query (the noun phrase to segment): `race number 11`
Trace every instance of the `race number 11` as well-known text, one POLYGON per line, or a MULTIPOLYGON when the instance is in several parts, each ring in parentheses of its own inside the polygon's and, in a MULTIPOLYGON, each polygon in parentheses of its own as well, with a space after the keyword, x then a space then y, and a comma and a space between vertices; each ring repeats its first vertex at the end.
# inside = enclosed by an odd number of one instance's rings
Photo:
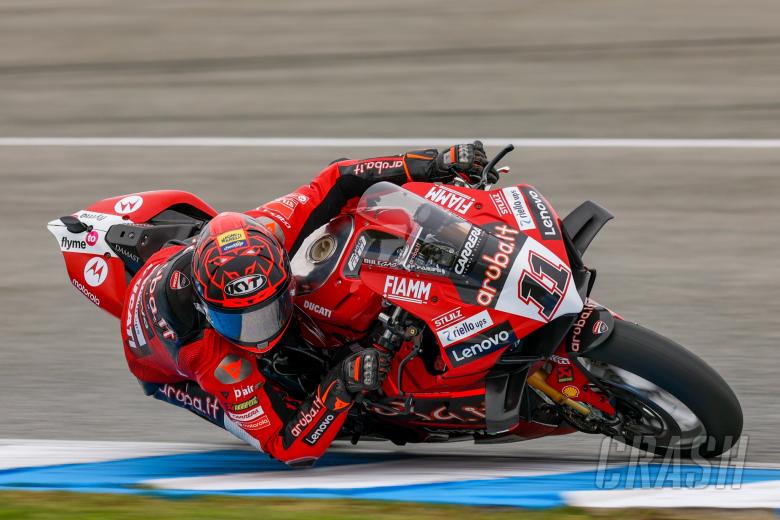
POLYGON ((545 258, 532 251, 529 254, 529 264, 532 271, 524 270, 519 282, 519 297, 524 303, 535 305, 539 310, 539 314, 546 321, 550 321, 559 306, 567 287, 571 274, 568 268, 564 265, 555 266, 545 258))

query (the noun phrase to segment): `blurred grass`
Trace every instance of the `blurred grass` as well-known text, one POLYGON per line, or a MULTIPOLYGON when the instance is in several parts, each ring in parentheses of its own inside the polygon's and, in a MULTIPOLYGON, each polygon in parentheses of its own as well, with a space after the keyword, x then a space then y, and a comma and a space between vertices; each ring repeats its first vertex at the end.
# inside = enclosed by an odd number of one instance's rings
POLYGON ((666 520, 689 519, 697 520, 777 518, 772 511, 672 510, 587 510, 571 508, 528 510, 504 508, 472 507, 393 502, 354 500, 309 500, 270 498, 227 497, 167 498, 133 495, 89 494, 56 492, 0 492, 0 520, 11 519, 37 520, 104 519, 140 520, 261 519, 297 520, 328 519, 350 520, 355 519, 450 519, 454 518, 495 519, 565 520, 598 519, 615 520, 629 517, 635 520, 666 520))

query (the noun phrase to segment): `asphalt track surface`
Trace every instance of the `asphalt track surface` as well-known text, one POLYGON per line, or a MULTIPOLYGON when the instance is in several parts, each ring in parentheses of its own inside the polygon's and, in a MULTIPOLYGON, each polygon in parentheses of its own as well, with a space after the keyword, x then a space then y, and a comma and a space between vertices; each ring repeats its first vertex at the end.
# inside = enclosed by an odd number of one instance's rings
MULTIPOLYGON (((780 76, 780 3, 767 2, 546 2, 362 2, 347 0, 336 2, 218 2, 160 3, 7 1, 0 4, 0 137, 95 136, 394 137, 459 136, 714 138, 777 138, 780 76)), ((564 215, 584 199, 594 199, 617 215, 592 245, 585 260, 600 271, 594 297, 618 312, 682 343, 715 367, 734 388, 744 406, 750 461, 778 462, 780 409, 777 404, 778 340, 780 150, 570 149, 521 149, 507 159, 516 180, 536 185, 564 215)), ((125 367, 117 321, 97 310, 70 286, 55 242, 44 223, 110 195, 164 188, 188 189, 223 211, 248 209, 303 184, 332 159, 401 151, 364 148, 24 148, 0 147, 0 229, 0 437, 234 443, 230 436, 185 413, 144 397, 125 367)), ((599 437, 577 436, 489 447, 460 444, 436 448, 473 455, 542 456, 562 460, 594 458, 599 437)))

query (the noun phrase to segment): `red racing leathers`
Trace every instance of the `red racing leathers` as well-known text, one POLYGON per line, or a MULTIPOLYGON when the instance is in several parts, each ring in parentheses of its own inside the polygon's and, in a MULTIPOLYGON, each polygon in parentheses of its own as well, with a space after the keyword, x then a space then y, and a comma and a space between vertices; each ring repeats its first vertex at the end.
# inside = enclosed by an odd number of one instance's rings
MULTIPOLYGON (((191 277, 192 246, 188 244, 167 245, 150 259, 129 284, 122 317, 122 333, 129 368, 149 393, 160 399, 185 408, 224 428, 273 457, 292 465, 311 463, 323 454, 339 431, 352 404, 352 396, 344 392, 338 381, 327 377, 316 393, 302 403, 289 397, 281 387, 261 373, 254 355, 227 341, 210 328, 194 306, 191 277)), ((292 257, 305 237, 335 216, 348 201, 360 195, 374 182, 387 181, 402 184, 408 181, 429 179, 437 151, 423 150, 399 156, 380 157, 355 161, 345 160, 334 163, 324 170, 310 184, 246 213, 272 230, 292 257)))

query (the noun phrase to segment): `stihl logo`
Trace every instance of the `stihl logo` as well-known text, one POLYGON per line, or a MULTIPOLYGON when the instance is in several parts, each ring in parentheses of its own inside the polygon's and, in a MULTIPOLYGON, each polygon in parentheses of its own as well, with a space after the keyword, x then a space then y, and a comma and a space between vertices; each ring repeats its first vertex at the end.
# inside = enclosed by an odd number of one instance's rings
POLYGON ((94 257, 86 263, 84 270, 84 276, 85 280, 90 286, 95 287, 100 286, 106 279, 108 272, 108 265, 102 257, 94 257))
POLYGON ((143 197, 136 195, 130 195, 121 199, 116 203, 114 207, 114 211, 119 214, 128 214, 138 210, 142 206, 143 202, 143 197))
POLYGON ((405 301, 415 303, 427 303, 430 296, 431 283, 402 277, 391 276, 387 276, 385 282, 383 296, 388 299, 405 301))
POLYGON ((433 186, 425 196, 425 199, 429 200, 445 208, 456 212, 462 215, 466 214, 475 202, 475 199, 454 190, 449 189, 443 186, 433 186))

